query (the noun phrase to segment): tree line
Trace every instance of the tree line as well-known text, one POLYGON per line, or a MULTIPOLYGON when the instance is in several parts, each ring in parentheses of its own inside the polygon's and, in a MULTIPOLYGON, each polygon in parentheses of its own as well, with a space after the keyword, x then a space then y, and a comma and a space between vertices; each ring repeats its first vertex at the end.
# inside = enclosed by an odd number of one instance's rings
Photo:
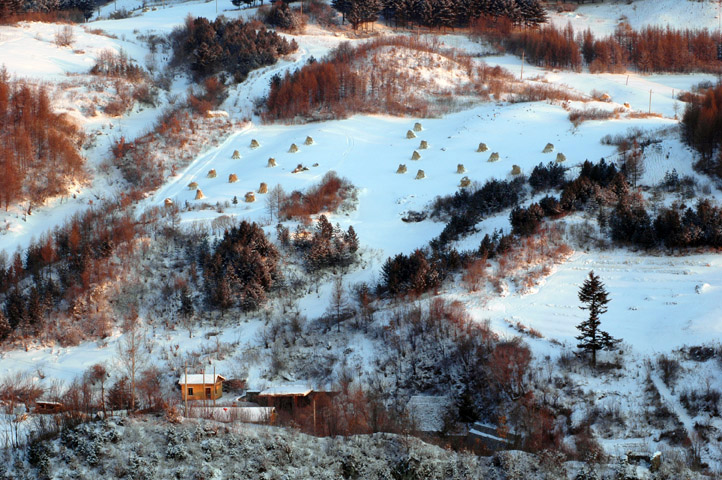
POLYGON ((63 20, 68 21, 81 22, 90 18, 96 8, 106 3, 108 0, 3 0, 0 4, 0 23, 11 23, 25 19, 47 21, 63 20))
POLYGON ((331 3, 334 8, 343 14, 343 19, 349 21, 356 30, 361 24, 376 21, 380 14, 396 27, 422 26, 441 29, 468 26, 472 19, 485 15, 505 18, 517 25, 532 26, 547 22, 547 16, 543 6, 539 0, 464 0, 460 1, 446 0, 333 0, 331 3))
POLYGON ((632 68, 644 73, 661 72, 672 72, 687 73, 697 71, 717 73, 722 69, 717 54, 718 40, 708 29, 677 29, 669 27, 648 26, 637 31, 625 24, 618 27, 612 35, 597 38, 590 29, 577 34, 570 24, 563 28, 547 25, 533 29, 518 29, 508 18, 485 15, 473 19, 471 26, 471 35, 489 40, 518 55, 525 54, 529 62, 541 66, 579 70, 585 63, 592 73, 608 72, 617 73, 632 68))
POLYGON ((688 102, 681 121, 683 140, 700 154, 701 158, 695 167, 704 172, 722 178, 722 124, 722 85, 718 84, 717 86, 708 88, 697 94, 692 94, 687 97, 688 102))
POLYGON ((173 48, 173 65, 186 65, 198 79, 224 72, 230 75, 234 82, 243 82, 252 70, 274 64, 279 57, 293 52, 298 48, 294 39, 290 41, 258 24, 245 22, 241 19, 227 19, 220 16, 212 22, 205 18, 187 18, 184 27, 175 30, 171 36, 173 48))
POLYGON ((85 179, 84 159, 80 152, 80 147, 84 137, 80 129, 66 117, 53 111, 48 93, 43 87, 33 87, 22 81, 11 80, 4 69, 0 74, 0 199, 6 211, 12 203, 27 200, 41 205, 47 197, 66 194, 68 183, 85 179))

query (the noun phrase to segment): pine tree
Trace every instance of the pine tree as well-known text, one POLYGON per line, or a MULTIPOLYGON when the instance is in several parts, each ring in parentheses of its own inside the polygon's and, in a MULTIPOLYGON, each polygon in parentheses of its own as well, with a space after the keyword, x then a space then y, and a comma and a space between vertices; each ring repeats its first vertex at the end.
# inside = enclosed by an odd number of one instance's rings
POLYGON ((342 22, 345 22, 347 16, 350 11, 352 2, 351 0, 331 0, 331 6, 342 14, 342 22))
POLYGON ((538 26, 539 24, 546 23, 548 19, 546 12, 539 0, 516 0, 519 6, 522 22, 528 26, 538 26))
POLYGON ((8 321, 1 309, 0 310, 0 341, 4 340, 9 335, 12 330, 8 321))
POLYGON ((596 367, 596 353, 600 350, 611 350, 620 340, 612 337, 606 332, 599 328, 601 323, 599 316, 607 312, 607 304, 610 300, 607 292, 599 277, 591 270, 588 277, 584 282, 578 294, 579 300, 585 305, 578 307, 583 310, 589 310, 589 318, 585 321, 576 326, 581 333, 575 338, 581 342, 576 346, 586 353, 592 352, 592 365, 596 367))

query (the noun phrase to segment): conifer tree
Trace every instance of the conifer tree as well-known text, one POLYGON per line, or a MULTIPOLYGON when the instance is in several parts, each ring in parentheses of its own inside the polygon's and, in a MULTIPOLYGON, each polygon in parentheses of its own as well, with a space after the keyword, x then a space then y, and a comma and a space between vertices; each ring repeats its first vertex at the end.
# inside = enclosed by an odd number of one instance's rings
POLYGON ((607 304, 610 300, 607 292, 599 277, 591 270, 588 277, 584 282, 578 294, 579 300, 585 305, 579 306, 580 309, 589 311, 589 318, 576 326, 580 333, 576 338, 579 342, 577 347, 581 349, 586 353, 592 353, 592 365, 596 367, 596 353, 600 350, 611 350, 621 340, 612 338, 606 331, 600 329, 600 315, 607 312, 607 304))

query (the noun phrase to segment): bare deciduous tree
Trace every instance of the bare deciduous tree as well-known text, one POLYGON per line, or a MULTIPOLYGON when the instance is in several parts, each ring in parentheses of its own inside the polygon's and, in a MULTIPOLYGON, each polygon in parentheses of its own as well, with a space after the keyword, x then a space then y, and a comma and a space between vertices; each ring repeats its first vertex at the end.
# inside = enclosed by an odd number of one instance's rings
POLYGON ((134 311, 126 320, 123 325, 124 334, 122 339, 117 343, 117 358, 120 369, 127 375, 131 383, 131 402, 130 409, 135 410, 136 386, 136 375, 147 367, 153 347, 152 341, 148 339, 147 334, 141 327, 137 314, 134 311))

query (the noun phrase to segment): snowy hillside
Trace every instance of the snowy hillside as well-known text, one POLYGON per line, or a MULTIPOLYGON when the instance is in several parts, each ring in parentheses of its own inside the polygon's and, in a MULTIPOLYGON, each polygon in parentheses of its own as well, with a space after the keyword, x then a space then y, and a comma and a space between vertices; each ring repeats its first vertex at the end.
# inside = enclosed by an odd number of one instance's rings
MULTIPOLYGON (((430 119, 375 114, 312 122, 264 123, 260 114, 271 83, 327 55, 344 42, 357 46, 371 37, 396 34, 388 25, 369 35, 353 32, 348 25, 308 23, 305 32, 281 33, 299 49, 253 72, 240 84, 229 80, 224 100, 205 116, 191 117, 178 151, 165 144, 156 123, 202 89, 187 69, 171 64, 172 42, 151 40, 173 33, 190 16, 254 19, 258 9, 196 1, 153 4, 145 9, 132 0, 118 0, 117 7, 131 11, 130 18, 111 20, 116 4, 104 5, 88 24, 72 26, 73 45, 58 46, 59 25, 29 22, 0 27, 0 62, 12 77, 48 88, 56 111, 69 114, 84 130, 89 181, 33 208, 19 202, 0 212, 0 251, 8 258, 80 213, 109 208, 109 217, 125 215, 139 232, 122 256, 114 253, 103 259, 108 277, 74 299, 71 292, 56 301, 69 315, 52 327, 54 336, 71 327, 78 341, 61 344, 52 337, 15 339, 0 350, 0 377, 54 394, 101 362, 111 371, 106 388, 121 379, 130 331, 127 320, 137 314, 145 343, 144 367, 158 367, 153 381, 168 406, 179 406, 177 379, 184 365, 216 370, 236 382, 232 396, 301 381, 319 389, 340 389, 350 404, 356 389, 370 388, 387 403, 385 414, 401 416, 410 395, 447 395, 455 400, 456 415, 465 408, 484 420, 522 430, 539 421, 565 457, 587 461, 586 454, 622 456, 631 450, 664 451, 665 457, 715 473, 722 469, 720 394, 722 260, 714 249, 638 249, 610 243, 598 221, 602 207, 588 205, 543 221, 559 237, 537 247, 542 253, 563 246, 553 262, 520 238, 517 255, 523 267, 484 257, 482 287, 472 288, 461 265, 439 286, 424 293, 394 297, 380 287, 387 259, 428 247, 445 229, 448 218, 429 215, 436 200, 466 189, 477 191, 486 181, 527 178, 538 164, 561 164, 569 181, 576 178, 584 161, 622 164, 623 156, 609 138, 630 136, 650 139, 641 152, 645 170, 630 188, 636 200, 656 210, 673 205, 695 206, 699 198, 722 202, 718 181, 693 169, 697 154, 681 140, 680 119, 686 105, 678 96, 718 77, 712 74, 593 73, 535 68, 514 55, 491 53, 488 45, 459 32, 416 34, 469 55, 475 69, 499 67, 521 87, 454 104, 454 92, 474 82, 472 73, 442 55, 386 46, 365 62, 393 69, 428 97, 449 97, 449 112, 430 119), (260 309, 214 308, 199 258, 217 248, 227 228, 244 220, 258 223, 278 250, 280 279, 260 309), (623 343, 611 352, 600 353, 602 369, 591 368, 577 356, 578 325, 586 318, 577 293, 591 270, 600 276, 611 297, 602 327, 623 343), (353 185, 353 197, 338 210, 282 219, 265 189, 307 193, 332 171, 353 185), (502 362, 502 349, 528 345, 530 356, 518 378, 506 371, 511 392, 491 407, 469 408, 468 402, 481 401, 458 386, 475 380, 478 357, 502 362), (297 240, 314 236, 321 213, 345 233, 352 226, 361 244, 357 255, 345 265, 312 271, 297 240), (107 51, 124 55, 147 72, 155 103, 134 102, 117 116, 105 109, 123 89, 123 82, 91 75, 90 70, 107 51), (112 159, 121 138, 131 152, 141 138, 160 160, 168 162, 157 190, 130 185, 112 159), (554 87, 570 97, 521 102, 523 89, 554 87), (659 187, 674 171, 689 188, 666 192, 659 187), (439 318, 454 324, 446 330, 434 323, 435 301, 450 307, 439 318), (103 336, 81 330, 95 321, 106 321, 103 336), (473 338, 455 361, 456 339, 473 338), (190 321, 179 298, 189 287, 190 321), (283 246, 283 227, 292 240, 283 246), (444 368, 454 364, 448 383, 444 368)), ((63 479, 82 463, 81 475, 130 475, 119 459, 132 458, 149 477, 200 474, 175 462, 203 456, 208 478, 225 478, 234 467, 221 458, 247 458, 237 474, 316 476, 355 478, 406 478, 397 469, 411 467, 431 478, 467 478, 489 474, 515 478, 517 461, 552 478, 573 478, 582 464, 543 457, 479 457, 449 452, 401 437, 381 435, 319 440, 267 427, 209 434, 214 424, 171 426, 133 419, 91 426, 73 435, 95 439, 97 446, 62 437, 44 446, 43 465, 63 479), (93 464, 70 449, 102 451, 93 464), (315 471, 309 464, 311 456, 323 460, 315 471)), ((551 23, 606 36, 619 24, 717 29, 719 5, 713 1, 635 1, 578 5, 572 12, 550 12, 551 23)), ((510 233, 510 209, 500 209, 448 244, 472 260, 484 237, 510 233)), ((9 446, 13 430, 27 436, 34 426, 11 401, 2 428, 9 446)), ((527 206, 556 191, 535 192, 525 184, 521 206, 527 206)), ((68 271, 58 267, 46 276, 65 281, 68 271)), ((637 478, 652 478, 646 461, 637 478)), ((610 475, 622 467, 599 467, 610 475)), ((1 473, 22 474, 15 466, 1 473)))

